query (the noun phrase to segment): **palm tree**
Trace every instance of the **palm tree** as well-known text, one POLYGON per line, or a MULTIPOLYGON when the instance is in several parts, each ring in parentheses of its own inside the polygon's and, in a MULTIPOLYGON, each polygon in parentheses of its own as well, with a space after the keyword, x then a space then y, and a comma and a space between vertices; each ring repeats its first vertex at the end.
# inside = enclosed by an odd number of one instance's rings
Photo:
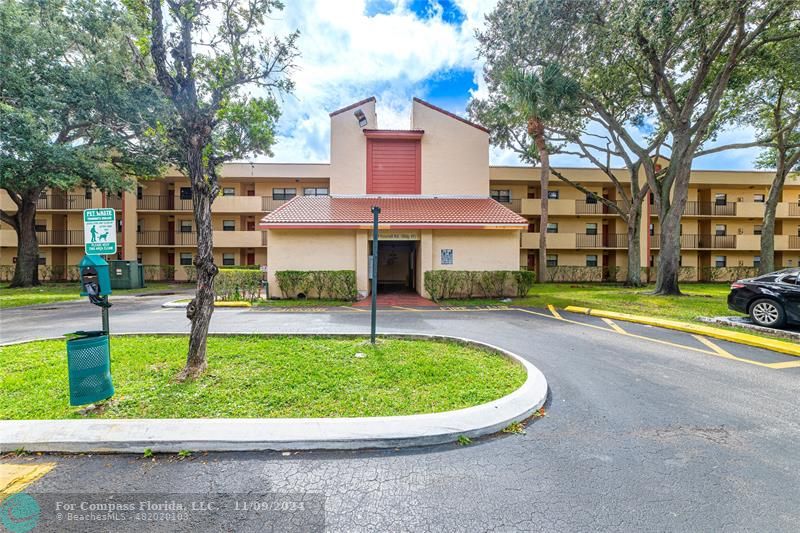
POLYGON ((578 105, 580 91, 577 82, 565 76, 557 65, 551 63, 536 71, 508 70, 502 78, 502 88, 512 107, 527 124, 527 132, 532 139, 541 165, 541 205, 540 230, 537 276, 540 282, 546 280, 546 238, 548 219, 548 184, 550 172, 549 159, 549 151, 546 140, 545 132, 547 125, 560 116, 576 112, 578 105))

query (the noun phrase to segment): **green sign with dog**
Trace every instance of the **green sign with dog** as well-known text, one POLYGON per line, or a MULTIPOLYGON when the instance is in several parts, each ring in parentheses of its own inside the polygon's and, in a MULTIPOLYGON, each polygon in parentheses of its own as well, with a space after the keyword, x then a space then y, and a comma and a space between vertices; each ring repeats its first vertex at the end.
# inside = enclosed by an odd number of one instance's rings
POLYGON ((87 209, 83 211, 84 233, 85 253, 88 255, 108 255, 115 254, 117 250, 116 235, 115 213, 114 209, 108 208, 98 208, 96 209, 87 209))

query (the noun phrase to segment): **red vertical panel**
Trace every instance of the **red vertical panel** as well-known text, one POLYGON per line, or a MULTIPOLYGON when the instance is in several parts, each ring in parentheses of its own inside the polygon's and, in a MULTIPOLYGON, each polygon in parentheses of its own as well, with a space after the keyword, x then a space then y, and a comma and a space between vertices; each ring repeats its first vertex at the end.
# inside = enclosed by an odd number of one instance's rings
POLYGON ((421 194, 421 152, 419 139, 367 139, 367 194, 421 194))

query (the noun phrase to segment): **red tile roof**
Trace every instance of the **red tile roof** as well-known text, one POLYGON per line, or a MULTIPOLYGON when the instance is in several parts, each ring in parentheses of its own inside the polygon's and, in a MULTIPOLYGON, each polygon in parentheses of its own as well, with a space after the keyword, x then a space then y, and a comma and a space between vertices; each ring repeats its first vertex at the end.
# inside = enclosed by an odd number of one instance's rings
POLYGON ((376 205, 381 208, 380 219, 381 226, 442 228, 453 227, 507 226, 518 227, 527 226, 527 220, 490 198, 395 197, 372 197, 362 196, 354 197, 332 196, 298 196, 264 217, 260 223, 261 228, 342 227, 361 227, 372 223, 371 206, 376 205))

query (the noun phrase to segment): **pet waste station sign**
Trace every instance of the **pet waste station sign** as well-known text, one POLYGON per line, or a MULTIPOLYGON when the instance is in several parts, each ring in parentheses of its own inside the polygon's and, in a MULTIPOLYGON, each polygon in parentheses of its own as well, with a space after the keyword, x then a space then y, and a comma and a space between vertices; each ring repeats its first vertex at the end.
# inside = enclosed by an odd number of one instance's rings
POLYGON ((114 209, 108 208, 99 208, 95 209, 87 209, 83 211, 85 253, 88 255, 108 255, 115 254, 117 250, 116 235, 115 213, 114 209))

